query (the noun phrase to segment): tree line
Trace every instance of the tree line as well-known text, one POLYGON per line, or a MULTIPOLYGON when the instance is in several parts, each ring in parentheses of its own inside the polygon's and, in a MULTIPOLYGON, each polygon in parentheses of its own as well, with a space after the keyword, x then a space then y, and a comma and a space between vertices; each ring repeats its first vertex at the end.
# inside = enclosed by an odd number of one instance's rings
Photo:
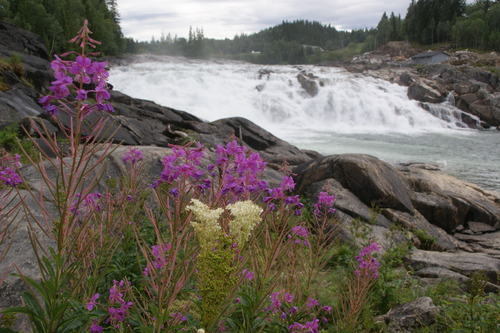
POLYGON ((317 53, 340 50, 352 43, 363 43, 369 35, 374 33, 375 29, 362 29, 350 31, 340 31, 329 25, 324 25, 318 22, 305 20, 296 20, 291 22, 284 21, 280 24, 253 34, 236 34, 233 39, 216 40, 205 37, 202 28, 189 28, 189 38, 178 37, 163 33, 159 39, 153 38, 148 42, 139 42, 128 39, 126 45, 126 52, 147 52, 170 55, 179 55, 196 58, 213 57, 222 57, 259 63, 268 64, 284 63, 293 64, 305 63, 317 53))
POLYGON ((89 19, 89 27, 93 32, 92 37, 102 43, 98 50, 105 55, 118 55, 124 51, 125 42, 120 25, 118 9, 116 0, 0 0, 0 19, 11 23, 19 27, 36 33, 42 36, 51 54, 67 51, 69 46, 68 41, 82 25, 85 19, 89 19))
MULTIPOLYGON (((402 33, 399 37, 423 45, 428 45, 438 43, 450 43, 457 48, 472 48, 480 50, 491 50, 500 51, 500 1, 478 0, 473 4, 467 5, 465 0, 412 0, 410 4, 405 18, 401 25, 402 33)), ((383 17, 377 31, 387 31, 380 27, 383 17)), ((386 25, 385 26, 390 32, 391 28, 386 25)))

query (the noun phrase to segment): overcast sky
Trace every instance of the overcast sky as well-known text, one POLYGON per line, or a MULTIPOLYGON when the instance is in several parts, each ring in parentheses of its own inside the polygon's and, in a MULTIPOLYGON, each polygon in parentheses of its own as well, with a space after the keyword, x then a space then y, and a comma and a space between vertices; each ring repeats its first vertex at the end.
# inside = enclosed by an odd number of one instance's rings
POLYGON ((121 25, 124 35, 133 39, 149 41, 154 35, 157 40, 163 33, 181 37, 187 37, 190 27, 203 29, 206 38, 222 39, 227 38, 231 39, 238 34, 251 34, 279 24, 284 20, 291 21, 298 19, 317 21, 323 24, 329 24, 339 29, 352 29, 376 27, 383 13, 405 16, 411 0, 167 0, 117 0, 118 7, 121 19, 121 25))

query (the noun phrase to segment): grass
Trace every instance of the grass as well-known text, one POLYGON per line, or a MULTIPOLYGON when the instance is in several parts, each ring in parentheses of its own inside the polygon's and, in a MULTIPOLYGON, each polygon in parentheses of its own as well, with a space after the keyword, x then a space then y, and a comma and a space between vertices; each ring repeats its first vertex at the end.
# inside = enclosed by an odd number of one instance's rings
POLYGON ((28 158, 24 155, 23 150, 28 153, 29 156, 33 157, 38 154, 36 149, 32 141, 27 138, 21 137, 20 132, 19 126, 17 123, 13 123, 13 124, 0 128, 0 146, 6 149, 9 153, 14 154, 19 154, 21 158, 20 162, 24 164, 28 163, 28 158))

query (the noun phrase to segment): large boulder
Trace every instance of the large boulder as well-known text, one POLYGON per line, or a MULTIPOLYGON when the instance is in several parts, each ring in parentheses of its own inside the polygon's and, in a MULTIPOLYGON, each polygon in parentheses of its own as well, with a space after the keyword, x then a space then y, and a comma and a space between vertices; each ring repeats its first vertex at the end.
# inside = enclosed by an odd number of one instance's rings
POLYGON ((416 100, 421 102, 436 103, 440 103, 444 101, 446 96, 442 94, 437 90, 424 82, 414 82, 409 85, 407 94, 410 99, 416 100))
POLYGON ((496 230, 500 229, 500 195, 494 192, 485 190, 476 185, 465 182, 422 164, 408 164, 397 167, 406 180, 411 185, 414 192, 412 196, 412 203, 417 210, 430 222, 442 228, 448 232, 453 232, 457 229, 468 228, 468 222, 480 222, 489 225, 492 229, 496 230))
POLYGON ((297 165, 321 155, 315 152, 303 151, 268 132, 247 119, 239 117, 234 117, 217 120, 210 123, 197 122, 191 122, 189 125, 191 130, 195 131, 194 137, 199 138, 200 141, 214 147, 218 144, 223 144, 229 141, 233 137, 237 137, 243 144, 260 153, 263 159, 278 166, 285 162, 291 165, 297 165))
POLYGON ((313 97, 317 95, 319 91, 319 86, 317 80, 316 82, 317 77, 314 76, 303 72, 297 75, 297 78, 302 87, 307 93, 310 97, 313 97))
POLYGON ((388 332, 411 332, 418 328, 426 327, 435 323, 441 311, 440 308, 435 306, 431 298, 427 297, 421 297, 411 302, 400 305, 393 308, 385 315, 378 317, 378 321, 384 321, 388 326, 388 332))
POLYGON ((428 251, 416 249, 411 251, 410 255, 407 258, 408 264, 413 270, 417 271, 426 267, 439 267, 447 269, 453 272, 459 273, 465 276, 470 277, 472 273, 479 271, 483 271, 491 284, 498 284, 500 268, 500 260, 481 253, 455 252, 456 253, 428 251))
POLYGON ((406 212, 413 213, 414 209, 411 199, 411 193, 409 185, 400 172, 394 167, 370 155, 354 154, 347 154, 343 155, 334 155, 320 158, 304 163, 293 170, 296 174, 297 188, 299 193, 305 192, 310 184, 323 180, 331 178, 337 180, 343 187, 351 192, 367 206, 376 206, 380 208, 391 208, 406 212))

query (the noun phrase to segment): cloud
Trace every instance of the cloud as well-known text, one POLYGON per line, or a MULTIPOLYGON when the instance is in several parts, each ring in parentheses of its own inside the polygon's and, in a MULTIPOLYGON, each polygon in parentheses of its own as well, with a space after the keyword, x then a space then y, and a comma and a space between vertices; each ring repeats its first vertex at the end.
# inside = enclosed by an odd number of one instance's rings
POLYGON ((404 18, 409 3, 399 0, 376 1, 372 0, 311 0, 307 1, 298 0, 174 0, 166 2, 162 0, 118 0, 118 7, 121 18, 121 23, 124 35, 140 40, 150 40, 152 35, 159 37, 162 32, 186 38, 190 26, 194 27, 203 28, 206 37, 220 39, 231 38, 240 33, 250 34, 278 24, 285 20, 290 21, 301 19, 318 22, 346 29, 375 28, 384 12, 399 14, 404 18))

